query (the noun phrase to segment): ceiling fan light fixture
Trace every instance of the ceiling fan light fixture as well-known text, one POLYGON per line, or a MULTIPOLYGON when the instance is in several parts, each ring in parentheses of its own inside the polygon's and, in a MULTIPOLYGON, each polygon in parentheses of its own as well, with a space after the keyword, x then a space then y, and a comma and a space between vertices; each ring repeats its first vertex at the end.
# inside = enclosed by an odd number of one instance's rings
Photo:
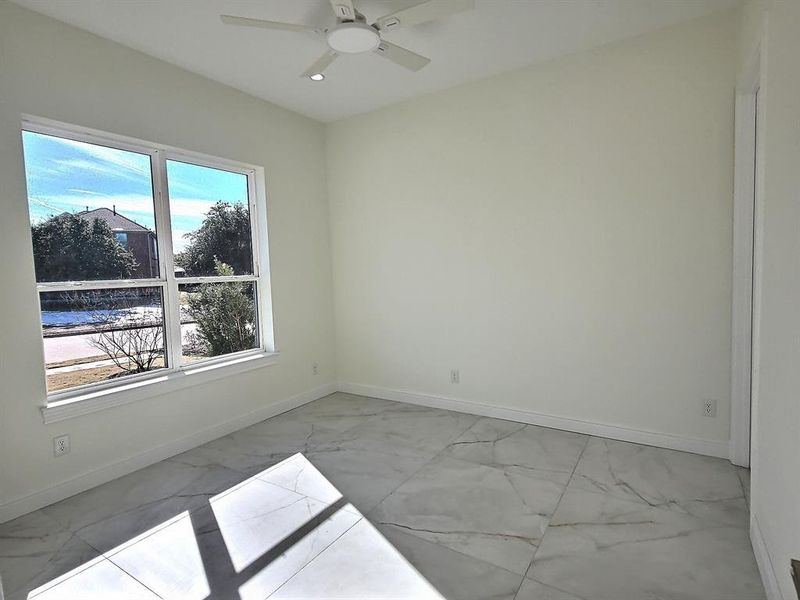
POLYGON ((354 0, 328 0, 336 18, 336 22, 332 27, 324 29, 302 24, 280 22, 232 15, 220 15, 221 21, 227 25, 261 28, 265 29, 326 36, 329 49, 301 74, 316 83, 325 80, 323 73, 341 54, 360 54, 373 52, 396 65, 415 72, 428 65, 431 59, 381 39, 382 31, 416 25, 447 17, 455 13, 474 8, 476 0, 423 0, 414 5, 383 16, 369 25, 365 16, 354 7, 354 0))
POLYGON ((343 23, 328 32, 327 41, 331 49, 338 53, 350 54, 354 54, 374 51, 380 43, 381 39, 377 31, 372 27, 363 23, 354 22, 350 23, 343 23))

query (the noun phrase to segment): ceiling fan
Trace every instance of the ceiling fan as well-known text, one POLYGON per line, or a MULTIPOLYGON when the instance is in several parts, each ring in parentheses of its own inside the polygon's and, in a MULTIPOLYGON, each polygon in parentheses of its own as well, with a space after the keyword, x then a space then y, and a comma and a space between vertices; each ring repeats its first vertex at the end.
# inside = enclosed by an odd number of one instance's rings
POLYGON ((382 39, 383 32, 439 19, 464 10, 474 8, 475 0, 432 0, 380 17, 371 25, 367 23, 364 15, 354 8, 352 0, 329 0, 336 18, 336 24, 328 28, 318 28, 311 26, 228 15, 221 15, 221 20, 225 24, 312 34, 325 37, 330 49, 304 72, 303 76, 318 81, 324 79, 324 70, 341 54, 353 54, 373 52, 407 69, 417 72, 429 63, 430 59, 382 39))

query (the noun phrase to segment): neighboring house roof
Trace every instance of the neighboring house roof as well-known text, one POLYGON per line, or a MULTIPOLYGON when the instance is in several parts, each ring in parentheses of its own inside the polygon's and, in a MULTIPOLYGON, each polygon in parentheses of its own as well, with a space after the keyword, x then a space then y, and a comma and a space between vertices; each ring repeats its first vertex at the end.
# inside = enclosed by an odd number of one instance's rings
POLYGON ((149 232, 149 229, 122 215, 113 209, 104 208, 82 211, 75 214, 82 219, 90 221, 97 219, 105 221, 112 231, 121 232, 149 232))

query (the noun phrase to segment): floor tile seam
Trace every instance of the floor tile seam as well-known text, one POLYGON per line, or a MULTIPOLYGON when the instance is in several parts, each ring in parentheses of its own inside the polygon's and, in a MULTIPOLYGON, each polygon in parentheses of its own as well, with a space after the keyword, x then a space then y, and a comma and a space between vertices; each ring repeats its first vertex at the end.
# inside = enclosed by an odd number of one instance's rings
MULTIPOLYGON (((116 518, 146 507, 170 500, 178 496, 180 491, 174 494, 153 500, 149 500, 125 509, 79 527, 70 525, 62 521, 57 517, 46 512, 49 507, 41 509, 43 513, 56 522, 60 526, 67 531, 80 537, 86 541, 80 534, 80 531, 108 520, 116 518)), ((57 502, 50 506, 58 504, 57 502)))
MULTIPOLYGON (((423 464, 394 488, 388 494, 375 504, 375 506, 365 515, 368 521, 374 525, 373 515, 379 506, 384 502, 402 486, 415 476, 426 467, 442 455, 447 446, 440 451, 431 457, 432 458, 423 464)), ((446 549, 466 557, 471 558, 480 562, 505 571, 521 577, 524 579, 525 574, 516 573, 506 568, 484 560, 459 551, 434 541, 428 540, 409 531, 407 534, 425 542, 433 544, 438 547, 446 549)), ((453 437, 450 441, 462 435, 476 424, 474 422, 460 433, 453 437)), ((462 462, 472 465, 476 464, 466 461, 462 461, 458 459, 452 459, 462 462)), ((494 469, 502 472, 502 469, 494 469)), ((392 526, 390 523, 385 525, 392 526)), ((487 465, 478 465, 482 467, 487 465)), ((535 551, 538 550, 538 544, 535 551)), ((539 544, 542 544, 540 539, 539 544)))
POLYGON ((532 475, 523 471, 525 470, 544 473, 564 475, 568 477, 568 482, 573 470, 567 470, 550 469, 538 467, 526 467, 518 465, 487 464, 473 459, 444 453, 450 446, 449 444, 442 453, 442 458, 446 458, 471 464, 504 471, 509 468, 509 473, 532 479, 537 479, 532 475), (512 470, 519 467, 520 471, 512 470))
MULTIPOLYGON (((51 513, 47 510, 51 507, 64 501, 64 500, 56 502, 52 504, 39 509, 42 513, 61 528, 70 533, 77 535, 78 530, 83 528, 83 527, 75 529, 54 515, 50 514, 51 513)), ((33 511, 27 515, 33 514, 33 511)))
POLYGON ((379 526, 400 529, 402 534, 407 535, 424 544, 431 545, 439 549, 455 553, 462 557, 472 560, 512 575, 521 579, 520 584, 525 579, 525 575, 512 571, 506 567, 495 564, 484 559, 466 553, 458 549, 443 545, 438 542, 422 537, 411 531, 404 530, 396 525, 388 523, 375 524, 367 515, 367 520, 380 531, 379 526))
MULTIPOLYGON (((383 414, 383 412, 366 417, 363 421, 362 421, 340 431, 335 432, 337 437, 345 435, 353 430, 366 424, 376 419, 383 414)), ((310 452, 316 450, 321 446, 333 443, 329 441, 319 441, 305 445, 305 451, 310 452)), ((313 428, 314 423, 312 423, 313 428)))
MULTIPOLYGON (((261 477, 255 476, 259 481, 273 485, 282 489, 302 496, 313 501, 321 503, 325 505, 329 505, 330 501, 319 498, 307 493, 298 491, 297 489, 293 489, 283 484, 276 482, 263 479, 261 477)), ((340 493, 341 498, 344 498, 344 495, 340 493)))
MULTIPOLYGON (((353 506, 353 510, 347 510, 346 506, 341 509, 351 514, 355 514, 357 513, 363 517, 356 507, 336 488, 336 491, 340 493, 340 497, 333 501, 322 499, 311 495, 307 493, 298 491, 280 483, 266 480, 259 477, 255 476, 259 481, 282 489, 289 492, 300 495, 304 498, 317 502, 327 507, 336 502, 343 500, 347 502, 347 505, 353 506)), ((203 507, 197 507, 189 511, 190 514, 203 507)))
MULTIPOLYGON (((684 519, 703 523, 696 527, 693 527, 689 530, 698 532, 719 529, 725 529, 738 530, 748 532, 749 526, 746 522, 741 524, 714 520, 686 513, 679 513, 663 508, 674 517, 678 519, 684 519)), ((573 523, 562 523, 552 524, 552 518, 548 524, 548 528, 554 527, 558 528, 575 527, 594 527, 598 528, 603 527, 615 528, 623 525, 634 526, 640 525, 677 526, 673 523, 660 521, 639 521, 629 522, 612 520, 603 522, 582 521, 573 523)), ((585 492, 581 490, 582 493, 601 495, 594 492, 585 492)), ((652 508, 662 509, 662 507, 649 507, 652 508)), ((647 505, 641 504, 647 510, 647 505)), ((638 511, 626 511, 629 512, 640 512, 638 511)), ((612 498, 612 500, 617 500, 617 498, 612 498)))
MULTIPOLYGON (((103 550, 81 535, 79 531, 73 534, 89 546, 101 556, 106 559, 111 561, 113 556, 124 550, 119 547, 125 545, 124 551, 131 547, 135 546, 161 531, 165 522, 174 520, 178 515, 174 515, 163 522, 153 527, 149 530, 133 537, 142 537, 137 542, 127 545, 130 540, 126 540, 109 550, 103 550)), ((188 513, 191 511, 185 511, 188 513)))
MULTIPOLYGON (((397 412, 402 413, 403 411, 391 406, 388 406, 379 412, 365 417, 364 420, 340 431, 336 432, 337 437, 338 436, 346 434, 359 427, 366 425, 371 422, 374 421, 388 413, 397 412)), ((307 447, 308 451, 314 450, 323 445, 330 444, 331 442, 320 441, 309 444, 307 447)), ((418 406, 420 409, 431 408, 418 405, 412 405, 408 403, 401 402, 397 402, 401 407, 406 406, 418 406)), ((469 427, 462 432, 458 435, 463 435, 464 432, 469 429, 469 427)), ((430 409, 433 410, 443 410, 441 409, 430 409)), ((316 423, 311 423, 312 427, 316 423)), ((465 413, 457 413, 461 415, 465 413)))
POLYGON ((93 544, 82 535, 79 531, 76 531, 71 534, 76 537, 91 548, 101 556, 107 559, 106 553, 101 550, 102 549, 97 548, 95 544, 93 544))
MULTIPOLYGON (((157 597, 162 598, 162 596, 158 594, 143 582, 130 573, 119 564, 115 561, 113 557, 122 552, 118 550, 116 551, 112 551, 106 552, 99 553, 107 560, 122 570, 138 582, 154 593, 157 597)), ((364 519, 363 515, 359 514, 357 519, 348 527, 337 536, 328 544, 323 547, 317 555, 317 556, 323 552, 334 543, 343 535, 359 522, 364 519)), ((145 541, 153 535, 161 531, 163 528, 156 526, 155 530, 129 546, 126 549, 134 547, 145 541)), ((189 515, 194 514, 206 508, 204 506, 200 506, 187 511, 187 516, 191 516, 189 515)), ((90 544, 89 544, 94 549, 100 552, 90 544)), ((292 577, 297 574, 296 572, 292 577)))
POLYGON ((579 596, 574 592, 553 585, 525 575, 523 578, 523 584, 525 580, 531 581, 544 586, 551 589, 558 591, 573 597, 577 600, 590 600, 590 599, 579 596))
MULTIPOLYGON (((72 573, 50 589, 55 589, 69 581, 84 572, 101 564, 105 561, 110 563, 116 568, 123 572, 156 596, 158 598, 163 598, 124 569, 110 559, 106 554, 101 552, 87 542, 85 542, 97 552, 99 555, 77 566, 67 573, 72 573), (89 567, 83 568, 86 564, 96 560, 96 564, 89 567), (103 559, 97 562, 98 558, 103 559)), ((57 579, 64 577, 65 573, 54 578, 57 579)), ((46 582, 38 587, 46 585, 51 582, 46 582)), ((30 600, 34 600, 37 596, 32 596, 30 600)), ((17 592, 24 588, 20 588, 17 592)))
MULTIPOLYGON (((96 525, 109 519, 114 519, 152 504, 175 498, 177 496, 170 496, 170 497, 155 501, 142 504, 119 513, 110 516, 100 521, 84 526, 77 530, 70 532, 81 540, 101 555, 110 560, 112 556, 120 552, 119 547, 128 544, 130 540, 125 540, 110 550, 105 551, 98 547, 81 534, 81 531, 92 525, 96 525)), ((166 518, 146 531, 134 536, 142 538, 126 547, 135 546, 181 519, 187 518, 201 510, 206 509, 206 504, 202 504, 191 508, 186 507, 175 514, 166 518), (182 513, 187 514, 179 518, 182 513)), ((202 495, 212 496, 216 494, 197 494, 202 495)))
POLYGON ((514 593, 513 600, 517 600, 517 598, 523 585, 524 585, 526 579, 524 575, 520 580, 520 582, 516 589, 514 593))
MULTIPOLYGON (((44 507, 39 509, 31 511, 11 521, 1 524, 0 527, 8 525, 19 519, 32 518, 37 512, 48 521, 44 536, 36 536, 43 537, 53 534, 62 533, 72 535, 76 533, 60 521, 46 512, 45 509, 49 507, 44 507), (55 527, 50 526, 52 523, 55 527)), ((15 544, 18 540, 21 542, 26 540, 12 534, 0 535, 0 538, 13 539, 15 544)), ((63 543, 65 544, 70 540, 68 539, 63 543)))
MULTIPOLYGON (((51 514, 49 509, 63 502, 87 492, 98 489, 113 482, 124 477, 138 473, 150 467, 166 462, 170 462, 185 466, 191 466, 172 460, 181 453, 166 458, 121 476, 97 485, 52 503, 37 510, 56 523, 61 527, 70 532, 76 534, 82 529, 100 522, 100 521, 95 522, 84 525, 78 528, 73 528, 67 523, 59 519, 57 515, 51 514)), ((188 483, 169 495, 152 500, 147 501, 114 514, 106 518, 112 518, 146 506, 178 497, 198 479, 205 475, 199 475, 196 479, 188 483)), ((239 470, 231 468, 212 460, 207 461, 212 463, 214 467, 220 467, 244 474, 239 470)), ((187 452, 196 449, 199 445, 194 448, 187 450, 187 452)), ((31 514, 37 511, 33 511, 25 514, 31 514)), ((196 468, 203 468, 198 466, 196 468)))
POLYGON ((525 572, 525 577, 529 573, 534 563, 539 552, 543 545, 550 527, 551 522, 562 502, 564 498, 577 469, 577 467, 581 460, 593 436, 587 436, 583 448, 574 465, 571 473, 565 484, 556 506, 547 521, 547 523, 537 546, 537 547, 525 572))
MULTIPOLYGON (((368 511, 368 515, 373 512, 403 485, 413 478, 421 471, 428 466, 435 460, 443 454, 445 448, 433 455, 416 469, 411 472, 408 476, 403 479, 384 496, 368 511)), ((473 423, 461 432, 452 437, 448 442, 448 446, 451 441, 464 433, 475 424, 473 423)))
MULTIPOLYGON (((296 411, 300 411, 305 405, 277 414, 252 424, 243 426, 235 430, 203 443, 156 462, 155 464, 167 461, 178 462, 173 460, 176 456, 179 456, 185 452, 190 452, 208 444, 216 442, 222 439, 236 434, 249 428, 290 414, 296 411)), ((222 467, 249 476, 253 476, 253 474, 243 469, 228 466, 213 458, 209 458, 203 457, 203 459, 217 467, 222 467)), ((382 412, 366 417, 365 421, 354 425, 338 433, 343 434, 382 414, 382 412)), ((306 447, 309 449, 314 448, 323 442, 317 442, 306 447)), ((302 454, 302 450, 297 451, 302 454)), ((186 487, 192 484, 188 483, 186 487)))
MULTIPOLYGON (((370 522, 376 527, 384 527, 397 529, 419 541, 426 542, 435 546, 439 549, 447 550, 455 553, 467 558, 506 572, 521 578, 526 578, 524 573, 511 570, 508 566, 504 566, 462 551, 435 540, 423 537, 416 531, 400 524, 387 522, 374 522, 371 518, 367 517, 370 522)), ((501 537, 516 537, 512 534, 508 534, 498 533, 497 535, 501 537)), ((473 532, 477 535, 494 535, 496 534, 485 534, 485 532, 473 532)), ((436 534, 447 535, 449 532, 433 532, 436 534)))
MULTIPOLYGON (((375 506, 362 517, 375 526, 372 518, 370 517, 378 507, 398 489, 444 453, 452 441, 463 435, 473 427, 480 421, 481 417, 477 415, 469 415, 476 417, 475 421, 471 423, 461 431, 449 438, 445 446, 403 479, 375 504, 375 506)), ((415 539, 443 548, 492 567, 512 574, 520 578, 520 586, 524 581, 524 575, 519 574, 484 560, 475 557, 426 539, 409 532, 408 535, 413 535, 415 539)), ((371 416, 363 422, 341 432, 342 433, 348 432, 355 428, 365 424, 381 416, 384 412, 371 416)), ((309 566, 317 556, 302 569, 295 574, 292 578, 299 574, 302 570, 309 566)), ((325 444, 325 442, 319 442, 315 447, 325 444)), ((280 586, 282 587, 288 583, 291 579, 280 586)), ((273 596, 278 590, 269 595, 273 596)))
POLYGON ((441 456, 453 440, 457 439, 474 426, 478 419, 464 429, 449 438, 442 449, 437 452, 426 462, 422 465, 395 487, 393 488, 391 492, 377 504, 381 503, 392 494, 401 486, 419 473, 424 468, 429 465, 435 460, 441 456))
MULTIPOLYGON (((526 580, 526 576, 524 575, 523 575, 520 580, 519 584, 516 589, 514 593, 513 600, 517 600, 517 596, 518 597, 523 585, 524 585, 526 580)), ((527 574, 527 570, 526 568, 526 572, 527 574)))
MULTIPOLYGON (((385 414, 393 410, 390 406, 378 413, 367 416, 364 420, 340 431, 336 432, 337 436, 345 435, 353 430, 377 419, 385 414)), ((285 415, 293 411, 289 411, 267 418, 252 425, 243 427, 228 434, 219 437, 206 443, 211 443, 223 438, 237 433, 251 426, 260 424, 285 415)), ((206 460, 216 466, 226 468, 250 477, 258 475, 243 469, 228 466, 212 458, 206 460)), ((306 445, 304 449, 298 450, 299 453, 310 452, 320 449, 322 447, 334 443, 329 441, 318 441, 306 445)), ((475 424, 474 423, 458 434, 458 436, 462 435, 475 424)), ((205 444, 201 444, 186 451, 194 450, 205 444)), ((169 457, 158 462, 170 460, 175 457, 169 457)), ((312 427, 319 424, 316 421, 311 423, 312 427)), ((299 410, 304 407, 300 407, 292 410, 299 410)), ((401 402, 400 405, 403 406, 407 404, 401 402)), ((453 440, 449 439, 448 445, 453 440)), ((192 484, 188 483, 186 487, 192 484)), ((181 492, 176 492, 176 495, 181 492)), ((477 417, 477 415, 471 415, 477 417)))
MULTIPOLYGON (((644 501, 639 497, 635 495, 625 495, 599 489, 586 489, 578 487, 572 489, 576 491, 594 496, 608 496, 612 499, 622 502, 628 502, 640 506, 644 509, 653 509, 666 511, 679 516, 696 519, 704 520, 705 519, 687 512, 680 513, 673 510, 669 507, 695 502, 705 504, 733 501, 743 501, 748 512, 746 500, 739 496, 710 500, 690 499, 671 501, 658 504, 651 504, 644 501)), ((730 524, 723 524, 727 527, 745 529, 749 529, 749 523, 746 522, 739 526, 730 524)), ((570 487, 572 480, 571 478, 565 489, 565 494, 570 487)), ((597 523, 598 527, 604 523, 597 523)))
POLYGON ((164 597, 158 593, 119 564, 112 559, 111 557, 104 555, 105 559, 123 572, 156 596, 158 598, 164 599, 164 597))
POLYGON ((392 495, 403 485, 419 473, 423 469, 433 462, 437 458, 438 454, 431 457, 431 458, 423 463, 416 469, 411 472, 409 476, 403 479, 375 504, 368 512, 368 514, 372 512, 392 495))
POLYGON ((186 465, 172 459, 175 457, 170 457, 159 462, 172 462, 176 464, 183 465, 192 468, 204 470, 204 472, 199 474, 185 485, 181 487, 176 491, 163 500, 179 497, 210 495, 216 495, 209 493, 201 493, 184 495, 184 492, 208 475, 212 473, 215 469, 222 469, 239 474, 249 475, 239 469, 233 468, 213 460, 207 460, 212 464, 204 465, 186 465))
POLYGON ((304 571, 322 555, 326 551, 343 537, 347 533, 360 522, 366 519, 362 514, 359 519, 358 519, 338 535, 309 561, 287 579, 277 588, 267 596, 264 600, 271 598, 292 580, 304 571))
MULTIPOLYGON (((66 524, 43 510, 43 514, 68 532, 79 537, 83 541, 92 548, 107 558, 107 553, 103 552, 101 549, 97 548, 82 536, 79 534, 80 530, 88 526, 83 526, 77 529, 72 529, 66 524)), ((193 482, 189 482, 186 486, 167 497, 156 500, 157 501, 148 502, 138 505, 120 513, 113 515, 108 518, 113 518, 141 508, 149 504, 156 502, 164 501, 178 496, 186 489, 191 486, 193 482)), ((249 478, 256 478, 263 481, 258 475, 258 473, 254 474, 241 469, 233 468, 213 459, 206 459, 216 467, 227 469, 245 476, 249 478)), ((370 416, 360 423, 357 423, 351 427, 341 431, 340 434, 343 434, 370 421, 379 417, 382 413, 378 413, 370 416)), ((267 482, 287 490, 297 493, 296 491, 272 482, 267 482)), ((186 511, 191 514, 197 510, 204 508, 201 506, 186 511)), ((309 447, 314 448, 325 443, 326 442, 320 442, 309 447)), ((378 504, 381 502, 397 488, 395 487, 387 496, 381 499, 378 504)), ((170 461, 172 457, 170 457, 158 462, 170 461)), ((305 494, 310 498, 314 499, 320 502, 324 502, 324 501, 314 498, 305 494)), ((276 417, 271 417, 260 422, 259 423, 267 421, 276 417)), ((397 487, 408 480, 404 479, 397 487)), ((410 479, 419 469, 409 477, 410 479)), ((461 435, 464 433, 462 432, 457 435, 461 435)), ((221 436, 220 439, 227 436, 221 436)), ((427 463, 421 465, 424 467, 427 463)), ((210 496, 214 494, 206 494, 210 496)))
MULTIPOLYGON (((505 476, 509 474, 513 475, 517 475, 529 481, 543 481, 525 473, 509 472, 502 466, 490 465, 455 456, 438 454, 425 465, 426 466, 438 458, 456 462, 475 467, 481 467, 501 474, 505 476)), ((542 470, 543 472, 570 476, 570 472, 542 470)), ((564 484, 564 489, 568 485, 569 479, 564 484)), ((559 502, 563 495, 563 491, 559 498, 559 502)), ((417 471, 415 475, 419 472, 417 471)))

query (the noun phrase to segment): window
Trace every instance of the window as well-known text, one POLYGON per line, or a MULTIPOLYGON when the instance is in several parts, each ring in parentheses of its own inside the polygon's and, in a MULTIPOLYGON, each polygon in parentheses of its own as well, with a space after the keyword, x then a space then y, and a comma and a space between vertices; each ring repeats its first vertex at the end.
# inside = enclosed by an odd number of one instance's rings
POLYGON ((188 372, 195 367, 273 351, 269 318, 269 284, 258 265, 266 263, 265 207, 257 202, 261 176, 256 168, 153 145, 26 120, 22 132, 34 258, 41 315, 47 385, 50 399, 64 399, 105 388, 112 389, 133 379, 188 372))

